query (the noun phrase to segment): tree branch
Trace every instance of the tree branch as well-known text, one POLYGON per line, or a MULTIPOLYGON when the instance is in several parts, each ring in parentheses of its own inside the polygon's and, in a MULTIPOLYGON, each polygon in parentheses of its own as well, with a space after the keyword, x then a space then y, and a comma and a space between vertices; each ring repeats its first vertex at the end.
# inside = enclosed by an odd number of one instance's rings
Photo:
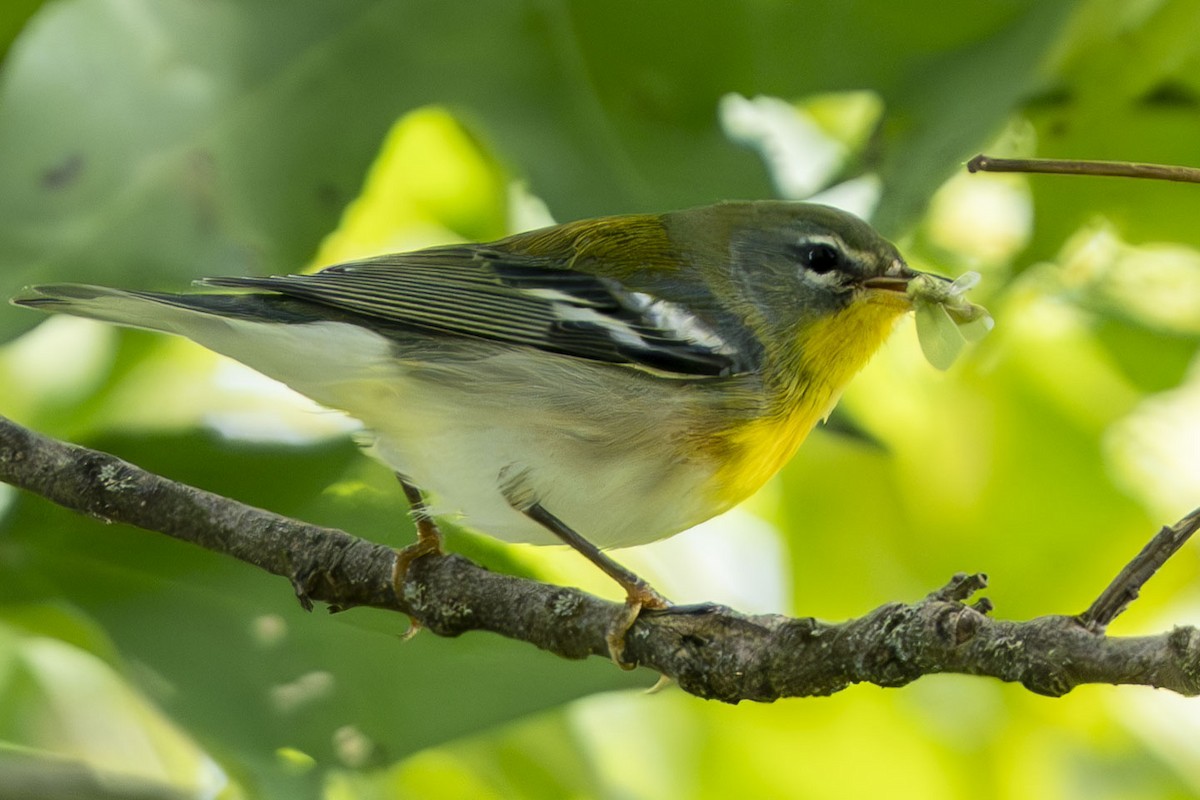
MULTIPOLYGON (((946 587, 915 603, 889 603, 857 619, 836 623, 774 615, 747 616, 712 604, 643 614, 627 635, 626 657, 669 676, 694 695, 731 702, 830 694, 858 682, 897 687, 926 674, 953 672, 1015 681, 1040 694, 1059 696, 1084 683, 1136 684, 1166 688, 1188 696, 1200 693, 1200 632, 1189 626, 1151 637, 1108 637, 1102 630, 1200 523, 1198 511, 1173 528, 1165 529, 1087 611, 1078 616, 1046 616, 1023 622, 992 620, 988 601, 964 604, 986 584, 986 575, 956 575, 946 587)), ((575 590, 492 573, 456 555, 422 557, 412 564, 399 597, 391 586, 395 551, 341 532, 292 520, 154 475, 112 456, 43 437, 0 417, 0 480, 91 516, 157 531, 242 560, 290 580, 302 604, 323 601, 338 609, 364 605, 403 612, 437 635, 452 636, 481 629, 525 641, 569 659, 608 655, 605 632, 622 607, 575 590)))
POLYGON ((1173 526, 1165 526, 1118 575, 1087 610, 1079 617, 1081 624, 1094 632, 1100 633, 1138 597, 1142 587, 1190 538, 1200 526, 1200 509, 1196 509, 1173 526))

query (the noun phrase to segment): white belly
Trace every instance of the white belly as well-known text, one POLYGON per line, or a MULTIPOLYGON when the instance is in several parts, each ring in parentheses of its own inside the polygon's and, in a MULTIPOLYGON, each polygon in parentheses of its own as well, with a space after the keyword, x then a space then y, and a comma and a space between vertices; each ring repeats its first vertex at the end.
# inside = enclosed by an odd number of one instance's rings
POLYGON ((393 343, 361 328, 334 323, 264 327, 253 323, 233 322, 238 336, 208 335, 205 343, 281 380, 320 403, 346 411, 366 424, 376 435, 376 455, 427 493, 432 510, 475 530, 512 542, 557 543, 559 539, 510 505, 501 487, 516 475, 531 498, 599 547, 625 546, 665 538, 726 510, 709 500, 702 486, 712 479, 716 466, 688 455, 689 403, 698 402, 670 379, 655 379, 627 370, 543 354, 534 362, 525 351, 480 345, 481 356, 430 364, 424 353, 400 362, 393 343), (254 329, 256 347, 246 348, 248 329, 254 329))
MULTIPOLYGON (((674 448, 628 436, 630 425, 617 436, 563 417, 543 404, 502 406, 493 395, 447 397, 444 391, 422 391, 411 385, 389 414, 363 413, 364 420, 376 430, 378 456, 427 492, 433 513, 455 518, 460 524, 510 542, 559 543, 557 538, 511 505, 504 489, 516 483, 520 493, 537 502, 590 541, 604 548, 649 542, 677 533, 723 510, 711 508, 700 490, 714 472, 709 466, 690 461, 674 448)), ((664 423, 643 419, 630 423, 644 430, 664 423)))

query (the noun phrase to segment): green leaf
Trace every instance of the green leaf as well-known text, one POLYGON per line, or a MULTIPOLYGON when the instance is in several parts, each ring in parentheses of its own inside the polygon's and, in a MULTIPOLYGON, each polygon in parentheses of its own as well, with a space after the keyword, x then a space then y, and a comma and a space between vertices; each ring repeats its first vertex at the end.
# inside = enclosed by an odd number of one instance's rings
MULTIPOLYGON (((1028 110, 1037 133, 1039 157, 1135 161, 1191 166, 1200 165, 1200 31, 1200 15, 1192 0, 1172 0, 1148 5, 1143 12, 1129 15, 1126 3, 1100 2, 1088 5, 1068 44, 1061 82, 1028 110)), ((1195 223, 1196 185, 1129 179, 1040 176, 1030 180, 1036 207, 1050 212, 1040 217, 1026 258, 1034 261, 1052 257, 1060 243, 1084 223, 1101 216, 1113 222, 1124 238, 1130 242, 1167 241, 1200 246, 1200 228, 1195 223)))
MULTIPOLYGON (((989 3, 977 0, 960 7, 956 26, 928 25, 933 0, 889 10, 832 3, 720 2, 698 15, 686 4, 488 3, 481 6, 399 0, 348 0, 336 4, 196 3, 183 0, 75 0, 46 6, 14 49, 0 85, 0 214, 0 296, 37 281, 68 280, 167 289, 202 275, 289 271, 303 264, 356 190, 389 125, 407 111, 435 101, 450 108, 562 218, 677 207, 724 198, 770 196, 766 173, 754 156, 724 139, 717 120, 717 101, 728 91, 799 98, 812 93, 878 86, 889 118, 878 143, 885 186, 884 227, 894 232, 912 220, 934 186, 1007 117, 1062 23, 1063 2, 989 3), (680 14, 686 15, 689 47, 663 46, 678 39, 680 14)), ((35 315, 0 316, 0 339, 33 325, 35 315)))
POLYGON ((12 43, 28 21, 40 7, 44 4, 45 0, 10 0, 0 12, 0 60, 3 59, 12 43))

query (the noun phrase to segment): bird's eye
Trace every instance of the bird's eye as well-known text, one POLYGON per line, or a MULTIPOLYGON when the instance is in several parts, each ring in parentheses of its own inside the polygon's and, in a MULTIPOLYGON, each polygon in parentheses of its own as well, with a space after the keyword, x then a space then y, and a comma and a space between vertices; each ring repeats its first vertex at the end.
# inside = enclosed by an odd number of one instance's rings
POLYGON ((830 244, 822 243, 804 243, 796 246, 795 251, 797 261, 806 268, 818 274, 826 274, 839 268, 842 264, 842 259, 840 251, 830 244))

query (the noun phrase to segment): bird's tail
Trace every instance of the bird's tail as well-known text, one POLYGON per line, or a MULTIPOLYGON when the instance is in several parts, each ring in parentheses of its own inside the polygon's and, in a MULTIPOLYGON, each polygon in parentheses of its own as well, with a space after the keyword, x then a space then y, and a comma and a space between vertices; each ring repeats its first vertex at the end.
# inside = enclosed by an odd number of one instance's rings
POLYGON ((214 316, 186 303, 186 296, 129 291, 85 284, 62 283, 28 287, 10 300, 13 304, 49 312, 62 313, 114 323, 125 326, 176 334, 196 339, 198 331, 204 324, 202 316, 214 316))
POLYGON ((60 312, 126 326, 180 335, 286 383, 320 402, 337 407, 347 407, 343 395, 390 363, 388 340, 360 326, 323 318, 317 309, 267 294, 173 294, 132 291, 82 284, 50 284, 28 287, 11 300, 14 304, 49 312, 60 312))

